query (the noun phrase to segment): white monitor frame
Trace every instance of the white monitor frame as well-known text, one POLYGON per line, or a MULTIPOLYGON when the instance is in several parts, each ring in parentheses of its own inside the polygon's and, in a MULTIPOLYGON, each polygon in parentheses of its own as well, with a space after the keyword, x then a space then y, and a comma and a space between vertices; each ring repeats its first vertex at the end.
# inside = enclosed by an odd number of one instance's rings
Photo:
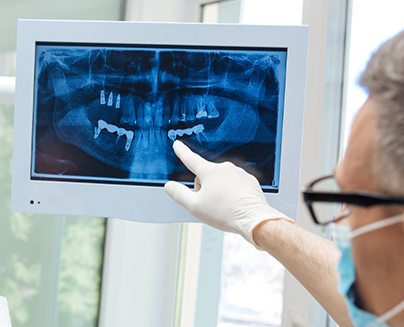
POLYGON ((20 20, 18 24, 16 87, 15 103, 14 142, 11 211, 37 213, 94 216, 108 217, 147 222, 171 222, 198 221, 165 194, 163 187, 155 186, 128 185, 32 180, 31 173, 35 67, 35 50, 37 42, 94 43, 103 44, 128 44, 198 46, 270 48, 287 48, 287 59, 279 186, 279 193, 265 193, 269 204, 296 220, 299 188, 306 73, 308 45, 308 26, 259 26, 224 24, 157 23, 24 20, 20 20))

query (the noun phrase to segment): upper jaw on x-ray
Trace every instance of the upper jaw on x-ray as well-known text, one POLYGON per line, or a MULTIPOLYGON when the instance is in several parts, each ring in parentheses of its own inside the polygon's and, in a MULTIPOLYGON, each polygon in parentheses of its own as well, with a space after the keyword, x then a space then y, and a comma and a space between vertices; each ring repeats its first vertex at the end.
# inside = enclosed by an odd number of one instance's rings
POLYGON ((235 148, 253 141, 257 143, 275 143, 278 108, 279 87, 277 72, 278 59, 275 55, 205 50, 198 51, 157 49, 141 50, 115 48, 111 49, 88 47, 45 47, 38 51, 37 75, 38 83, 37 110, 37 127, 49 125, 53 132, 38 133, 37 156, 48 162, 57 161, 55 173, 63 175, 75 175, 83 163, 54 154, 42 145, 52 143, 47 138, 55 134, 59 140, 77 148, 106 165, 125 172, 128 179, 166 180, 175 175, 182 175, 186 170, 172 150, 173 140, 182 140, 206 159, 215 160, 235 148))

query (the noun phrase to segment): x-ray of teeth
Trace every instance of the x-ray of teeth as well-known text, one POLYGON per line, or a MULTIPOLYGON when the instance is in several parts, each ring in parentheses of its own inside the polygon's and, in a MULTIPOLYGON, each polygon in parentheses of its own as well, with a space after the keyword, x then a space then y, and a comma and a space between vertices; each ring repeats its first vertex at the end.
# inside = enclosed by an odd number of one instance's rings
POLYGON ((285 49, 234 49, 144 46, 140 47, 41 43, 36 45, 36 68, 32 178, 77 181, 160 185, 167 180, 179 180, 191 185, 194 177, 175 156, 171 146, 175 140, 181 140, 206 159, 217 162, 232 161, 254 174, 263 186, 276 189, 279 179, 280 149, 287 53, 285 49))

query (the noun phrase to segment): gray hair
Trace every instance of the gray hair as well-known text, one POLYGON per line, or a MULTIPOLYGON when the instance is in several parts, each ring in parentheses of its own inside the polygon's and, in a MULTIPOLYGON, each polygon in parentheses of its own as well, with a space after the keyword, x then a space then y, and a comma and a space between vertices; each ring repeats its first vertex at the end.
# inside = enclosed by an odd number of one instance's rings
POLYGON ((377 151, 376 156, 375 171, 379 177, 377 180, 383 190, 389 193, 404 196, 404 30, 394 37, 385 42, 373 55, 369 62, 367 67, 360 77, 360 85, 367 89, 370 95, 375 99, 377 105, 376 114, 376 119, 377 133, 376 138, 377 151))

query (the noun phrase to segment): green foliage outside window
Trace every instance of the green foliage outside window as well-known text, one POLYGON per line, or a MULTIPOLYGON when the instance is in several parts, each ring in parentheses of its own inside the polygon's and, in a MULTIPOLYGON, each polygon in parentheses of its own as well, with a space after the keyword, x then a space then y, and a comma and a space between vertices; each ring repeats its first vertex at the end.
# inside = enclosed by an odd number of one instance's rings
POLYGON ((10 211, 13 128, 13 106, 0 105, 0 294, 8 299, 13 327, 96 327, 98 320, 105 227, 105 218, 71 217, 14 213, 10 211))

